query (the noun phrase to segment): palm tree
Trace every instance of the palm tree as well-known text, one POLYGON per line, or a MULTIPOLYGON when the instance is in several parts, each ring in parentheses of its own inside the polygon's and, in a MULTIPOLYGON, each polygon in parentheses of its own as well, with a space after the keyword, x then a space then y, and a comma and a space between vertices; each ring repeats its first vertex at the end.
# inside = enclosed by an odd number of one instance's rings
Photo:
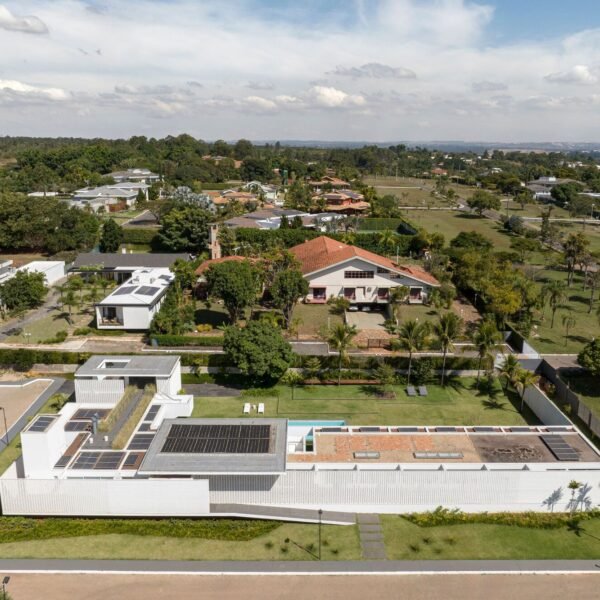
POLYGON ((533 372, 526 369, 520 369, 517 373, 515 377, 515 386, 520 395, 521 401, 520 408, 520 412, 523 413, 524 403, 524 396, 527 389, 532 386, 538 384, 540 377, 533 372))
POLYGON ((510 354, 505 357, 503 364, 500 367, 500 376, 505 377, 505 382, 504 391, 506 391, 509 384, 514 382, 517 374, 521 368, 520 364, 516 356, 512 354, 510 354))
POLYGON ((72 308, 75 307, 77 308, 80 304, 80 300, 75 294, 74 289, 68 288, 62 302, 63 306, 67 306, 68 310, 68 318, 69 324, 73 325, 72 314, 72 308))
POLYGON ((552 312, 551 329, 554 326, 555 314, 560 305, 565 301, 567 296, 565 283, 557 280, 548 283, 544 286, 552 312))
POLYGON ((478 364, 477 383, 479 385, 481 368, 484 359, 485 359, 497 348, 501 340, 501 337, 494 323, 488 320, 482 320, 479 324, 473 336, 473 342, 477 349, 479 360, 478 364))
POLYGON ((388 229, 380 232, 378 236, 378 243, 384 250, 387 253, 393 252, 397 244, 397 239, 396 234, 392 231, 388 229))
POLYGON ((452 350, 454 340, 461 332, 463 324, 462 321, 455 313, 450 312, 440 316, 438 321, 434 326, 434 331, 439 342, 443 353, 443 360, 441 381, 441 385, 444 386, 445 374, 445 369, 447 353, 452 350))
POLYGON ((576 318, 569 312, 562 316, 562 323, 565 328, 565 348, 568 344, 569 330, 573 328, 576 324, 576 318))
POLYGON ((410 291, 410 288, 404 285, 402 285, 392 288, 389 297, 389 302, 392 307, 394 317, 397 323, 400 319, 400 311, 399 309, 400 305, 404 304, 408 295, 410 291))
POLYGON ((597 288, 600 287, 600 269, 588 272, 587 278, 590 289, 590 298, 589 302, 588 313, 592 312, 595 299, 595 293, 597 288))
POLYGON ((430 328, 428 323, 420 323, 416 320, 409 320, 402 325, 399 334, 399 341, 402 348, 408 351, 409 355, 409 359, 407 383, 410 384, 411 371, 412 365, 412 360, 414 352, 420 351, 426 343, 430 328))
POLYGON ((342 365, 347 359, 347 353, 353 339, 358 333, 355 326, 344 323, 340 323, 335 325, 330 331, 327 340, 328 344, 338 352, 338 386, 341 382, 341 377, 342 365))

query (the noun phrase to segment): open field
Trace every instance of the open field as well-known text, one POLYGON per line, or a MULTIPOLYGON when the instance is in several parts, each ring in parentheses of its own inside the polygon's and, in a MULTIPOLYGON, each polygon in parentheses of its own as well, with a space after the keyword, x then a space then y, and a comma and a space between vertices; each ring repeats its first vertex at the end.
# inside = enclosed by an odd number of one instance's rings
POLYGON ((589 248, 590 252, 600 252, 600 225, 595 224, 595 225, 586 224, 584 228, 583 223, 561 223, 559 222, 554 224, 558 227, 559 232, 565 237, 569 235, 569 233, 582 233, 589 239, 590 243, 589 248))
MULTIPOLYGON (((511 200, 507 201, 504 196, 501 200, 501 208, 499 212, 505 214, 526 217, 540 217, 543 210, 547 209, 550 205, 539 202, 528 204, 527 203, 523 209, 521 205, 511 200)), ((569 218, 570 216, 567 210, 557 206, 552 205, 553 209, 551 214, 552 218, 569 218)))
POLYGON ((6 253, 2 252, 0 255, 0 263, 7 260, 13 260, 13 267, 16 268, 33 261, 42 260, 48 260, 51 258, 46 255, 39 253, 6 253))
MULTIPOLYGON (((289 387, 277 386, 260 397, 246 396, 231 398, 196 398, 192 416, 206 418, 243 417, 242 411, 245 401, 255 405, 265 403, 265 417, 277 417, 302 420, 309 419, 345 420, 348 424, 363 425, 518 425, 538 422, 531 413, 518 414, 518 398, 513 394, 506 397, 498 383, 491 394, 473 389, 474 379, 460 379, 445 387, 428 385, 428 397, 408 397, 402 386, 393 386, 396 399, 382 399, 377 397, 378 385, 300 386, 294 388, 294 398, 289 387)), ((248 418, 257 418, 257 413, 253 410, 248 418)))
MULTIPOLYGON (((41 318, 22 327, 17 323, 14 327, 22 330, 21 333, 16 333, 7 337, 6 342, 35 344, 54 337, 60 331, 70 331, 78 327, 91 326, 94 316, 89 312, 80 312, 73 306, 72 325, 68 322, 68 313, 61 310, 52 310, 48 315, 41 318)), ((51 349, 51 344, 47 347, 51 349)))
POLYGON ((597 559, 600 554, 600 518, 585 520, 575 527, 567 526, 555 529, 546 529, 504 525, 496 525, 472 523, 429 527, 418 526, 399 516, 383 514, 381 518, 388 559, 406 560, 457 559, 511 559, 515 560, 532 559, 597 559))
POLYGON ((591 411, 595 415, 600 419, 600 385, 597 377, 589 376, 562 376, 563 380, 568 383, 573 392, 578 394, 581 400, 591 411))
MULTIPOLYGON (((0 544, 0 558, 136 559, 155 560, 315 560, 318 541, 318 526, 313 524, 286 524, 278 526, 268 533, 247 541, 231 541, 185 537, 148 536, 124 534, 111 534, 12 542, 0 544)), ((353 526, 342 526, 322 525, 322 539, 325 543, 322 548, 323 560, 358 560, 361 556, 357 528, 353 526)))
POLYGON ((293 318, 299 320, 298 334, 301 336, 318 337, 321 331, 343 322, 343 317, 332 313, 328 304, 309 304, 297 303, 294 309, 293 318))
MULTIPOLYGON (((590 314, 589 309, 590 290, 583 291, 583 276, 576 271, 572 287, 567 289, 567 301, 556 312, 554 327, 551 327, 551 311, 549 305, 545 308, 544 317, 538 312, 538 318, 535 322, 534 330, 530 336, 529 341, 539 352, 550 354, 578 353, 586 343, 600 334, 600 324, 595 313, 596 307, 590 314), (575 326, 571 327, 568 338, 562 320, 565 315, 572 315, 575 319, 575 326)), ((552 280, 561 280, 566 282, 567 275, 566 271, 549 268, 540 269, 536 275, 536 280, 540 286, 552 280)))

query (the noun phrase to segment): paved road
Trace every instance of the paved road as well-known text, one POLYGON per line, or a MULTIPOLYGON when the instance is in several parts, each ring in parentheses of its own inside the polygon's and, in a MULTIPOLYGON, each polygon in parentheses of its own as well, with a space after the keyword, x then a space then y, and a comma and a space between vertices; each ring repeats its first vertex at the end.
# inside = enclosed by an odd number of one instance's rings
POLYGON ((503 600, 510 598, 521 600, 564 600, 570 598, 589 600, 597 598, 597 588, 600 578, 596 575, 525 575, 519 576, 503 575, 391 576, 320 576, 316 577, 292 576, 253 577, 241 576, 206 576, 199 577, 155 575, 77 575, 71 574, 49 575, 27 575, 12 575, 8 588, 13 598, 53 600, 57 599, 90 600, 189 600, 194 599, 243 600, 322 600, 369 600, 373 599, 466 600, 476 599, 503 600))
POLYGON ((600 575, 600 561, 586 560, 488 560, 390 561, 198 561, 138 560, 72 560, 50 559, 0 559, 0 574, 14 572, 92 572, 208 574, 226 573, 231 574, 240 573, 297 573, 329 574, 334 573, 446 573, 451 572, 466 573, 580 572, 592 572, 600 575))

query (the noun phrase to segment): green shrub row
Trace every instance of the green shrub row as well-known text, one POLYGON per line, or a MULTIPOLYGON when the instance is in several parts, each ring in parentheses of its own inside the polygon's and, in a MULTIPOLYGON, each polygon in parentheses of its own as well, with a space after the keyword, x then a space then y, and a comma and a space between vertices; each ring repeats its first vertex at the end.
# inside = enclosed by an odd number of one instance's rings
POLYGON ((111 430, 119 419, 130 406, 138 390, 135 386, 127 386, 123 394, 117 403, 107 415, 104 419, 101 420, 98 426, 98 429, 103 432, 107 432, 111 430))
POLYGON ((156 334, 151 336, 151 340, 155 340, 159 346, 169 347, 186 346, 195 346, 210 347, 214 346, 221 347, 223 344, 223 336, 190 336, 166 334, 156 334))
POLYGON ((232 541, 248 541, 267 534, 279 527, 280 523, 262 520, 206 519, 199 520, 189 519, 110 519, 1 517, 0 522, 0 543, 18 542, 23 541, 111 534, 122 534, 184 538, 193 538, 232 541))
POLYGON ((126 334, 126 332, 121 330, 103 330, 90 327, 84 327, 75 329, 73 333, 74 336, 85 336, 90 335, 106 337, 117 337, 122 336, 126 334))
POLYGON ((156 393, 156 386, 152 385, 147 385, 144 390, 141 398, 113 440, 111 445, 113 449, 123 449, 128 441, 147 408, 150 404, 156 393))
MULTIPOLYGON (((382 364, 387 364, 397 369, 408 369, 409 358, 405 356, 388 356, 358 357, 350 356, 349 360, 343 367, 347 369, 375 369, 382 364)), ((475 357, 449 356, 446 360, 446 370, 476 370, 478 366, 478 359, 475 357)), ((318 356, 322 369, 337 369, 338 361, 338 356, 318 356)), ((308 355, 294 355, 294 367, 303 368, 309 365, 309 361, 315 357, 308 355)), ((437 357, 426 357, 431 363, 432 369, 437 370, 441 369, 443 364, 443 358, 437 357)), ((414 369, 417 363, 425 357, 414 357, 412 365, 414 369)))
POLYGON ((28 371, 35 363, 50 364, 83 364, 92 354, 51 350, 17 349, 4 348, 0 350, 0 365, 12 367, 19 371, 28 371))
POLYGON ((123 243, 128 244, 144 244, 153 246, 156 244, 157 230, 152 228, 128 227, 123 228, 123 243))
POLYGON ((422 513, 413 513, 401 516, 407 520, 422 527, 431 527, 464 524, 485 524, 515 526, 542 529, 556 529, 567 526, 575 521, 585 520, 595 518, 600 518, 600 509, 595 509, 585 512, 567 513, 539 512, 511 513, 507 512, 493 513, 465 513, 457 509, 449 509, 442 507, 438 507, 434 511, 422 513))

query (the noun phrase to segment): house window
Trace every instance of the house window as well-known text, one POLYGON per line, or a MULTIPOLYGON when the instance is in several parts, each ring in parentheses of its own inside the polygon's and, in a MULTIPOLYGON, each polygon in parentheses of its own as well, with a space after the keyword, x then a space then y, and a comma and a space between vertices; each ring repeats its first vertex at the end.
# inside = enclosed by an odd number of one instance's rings
POLYGON ((380 274, 389 274, 390 271, 388 269, 380 267, 377 268, 377 273, 380 274))
POLYGON ((325 300, 326 298, 326 288, 322 287, 323 288, 312 288, 312 295, 313 299, 318 300, 325 300))
POLYGON ((344 277, 348 279, 374 279, 374 271, 344 271, 344 277))
POLYGON ((389 288, 378 288, 377 295, 378 299, 381 300, 387 300, 389 297, 389 288))
POLYGON ((355 295, 356 288, 344 288, 344 295, 345 299, 350 300, 354 300, 356 297, 356 293, 355 295))

